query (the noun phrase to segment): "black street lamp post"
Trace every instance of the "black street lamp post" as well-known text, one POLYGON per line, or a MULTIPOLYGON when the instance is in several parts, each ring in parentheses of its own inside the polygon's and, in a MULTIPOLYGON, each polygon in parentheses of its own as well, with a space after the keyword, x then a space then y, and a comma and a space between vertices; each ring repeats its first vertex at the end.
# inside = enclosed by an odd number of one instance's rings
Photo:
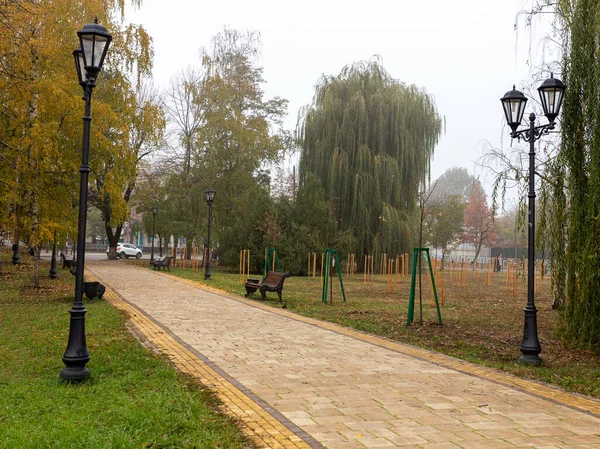
POLYGON ((77 33, 80 41, 80 47, 73 52, 79 82, 84 90, 85 107, 82 154, 82 163, 80 169, 80 191, 78 225, 75 298, 70 313, 70 324, 68 344, 62 359, 66 366, 60 373, 61 378, 72 381, 80 381, 89 377, 90 372, 86 365, 90 358, 86 345, 85 326, 85 318, 86 310, 83 303, 83 283, 85 251, 87 208, 88 176, 90 169, 88 163, 90 136, 91 110, 91 101, 92 91, 96 84, 97 77, 102 67, 112 37, 103 26, 98 24, 97 18, 93 24, 87 24, 77 33))
POLYGON ((54 280, 57 276, 57 270, 56 251, 57 247, 56 242, 56 230, 54 233, 54 238, 52 252, 51 263, 51 267, 49 273, 49 277, 54 280))
POLYGON ((152 224, 152 242, 151 257, 150 262, 151 264, 154 260, 154 248, 155 228, 155 218, 158 211, 158 208, 155 204, 152 208, 153 219, 152 224))
POLYGON ((204 197, 208 205, 208 226, 207 249, 207 260, 205 264, 205 279, 208 280, 211 278, 210 263, 211 256, 210 245, 210 238, 212 222, 212 205, 215 196, 216 190, 212 188, 210 188, 204 191, 204 197))
POLYGON ((20 256, 19 243, 17 240, 17 243, 12 245, 13 253, 12 259, 12 263, 15 265, 20 264, 20 256))
POLYGON ((524 329, 523 340, 520 347, 522 354, 520 361, 526 364, 539 365, 543 362, 539 356, 541 348, 538 338, 537 325, 537 312, 534 299, 535 265, 535 163, 535 150, 534 143, 544 134, 555 128, 555 120, 559 113, 563 98, 565 87, 563 83, 551 75, 538 89, 545 116, 548 118, 549 123, 545 125, 535 126, 536 115, 532 112, 529 116, 529 127, 521 130, 517 130, 523 116, 527 98, 513 86, 513 90, 508 92, 501 98, 507 122, 511 129, 511 137, 525 140, 530 143, 529 158, 528 224, 528 284, 527 289, 528 301, 524 311, 524 329))

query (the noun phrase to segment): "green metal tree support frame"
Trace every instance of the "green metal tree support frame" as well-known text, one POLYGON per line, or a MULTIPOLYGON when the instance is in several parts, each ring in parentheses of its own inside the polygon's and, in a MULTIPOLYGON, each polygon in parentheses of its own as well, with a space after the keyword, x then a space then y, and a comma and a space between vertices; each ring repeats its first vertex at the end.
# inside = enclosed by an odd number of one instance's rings
POLYGON ((438 316, 439 324, 443 326, 442 319, 438 299, 434 276, 429 252, 429 248, 414 248, 413 256, 412 277, 409 301, 407 321, 406 327, 410 326, 414 319, 414 310, 415 288, 416 280, 417 264, 423 252, 427 255, 427 259, 431 278, 432 285, 438 316))
MULTIPOLYGON (((337 273, 339 278, 343 300, 345 304, 346 298, 343 283, 339 260, 337 255, 337 251, 333 249, 325 249, 324 254, 324 273, 323 282, 322 299, 323 303, 327 304, 327 297, 329 289, 330 271, 332 256, 334 262, 337 267, 337 273)), ((331 277, 331 283, 333 280, 331 277)), ((331 285, 331 290, 333 287, 331 285)))
POLYGON ((269 270, 269 269, 272 265, 271 261, 271 257, 275 257, 275 259, 277 266, 277 272, 281 272, 280 260, 279 257, 278 252, 276 248, 272 248, 268 247, 267 250, 263 271, 263 275, 261 281, 262 282, 265 278, 269 270))

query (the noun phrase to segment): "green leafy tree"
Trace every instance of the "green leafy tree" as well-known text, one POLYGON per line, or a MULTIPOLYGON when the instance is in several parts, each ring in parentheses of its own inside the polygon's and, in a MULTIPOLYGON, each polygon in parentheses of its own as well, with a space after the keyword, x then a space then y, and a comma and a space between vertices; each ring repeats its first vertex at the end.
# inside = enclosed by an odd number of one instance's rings
POLYGON ((110 121, 95 123, 98 146, 93 158, 93 183, 89 195, 89 202, 101 211, 110 248, 109 258, 116 258, 116 247, 120 237, 122 228, 129 215, 129 202, 135 189, 141 164, 147 158, 161 147, 166 120, 156 90, 150 84, 131 85, 130 81, 118 73, 110 73, 111 87, 105 86, 103 99, 114 111, 118 111, 117 122, 110 121))
POLYGON ((406 250, 411 242, 410 216, 417 204, 418 188, 428 177, 431 157, 442 130, 442 122, 432 98, 417 87, 404 84, 394 79, 387 73, 377 59, 346 66, 338 76, 325 76, 317 83, 313 103, 305 109, 296 129, 301 150, 299 172, 300 186, 306 181, 308 174, 314 174, 321 182, 340 230, 351 232, 356 238, 358 252, 378 252, 399 253, 406 250))
POLYGON ((460 241, 463 233, 464 215, 465 208, 475 181, 465 168, 459 167, 450 168, 436 180, 430 194, 427 207, 427 212, 424 217, 426 237, 427 243, 441 249, 444 254, 460 241))
POLYGON ((309 175, 303 185, 298 189, 295 202, 285 198, 279 200, 277 208, 285 232, 281 246, 282 259, 285 263, 285 270, 301 275, 306 274, 306 257, 308 253, 320 252, 327 248, 336 248, 341 258, 355 247, 356 242, 351 233, 340 229, 332 212, 330 202, 326 199, 324 189, 318 179, 309 175))
POLYGON ((213 208, 213 224, 211 240, 219 245, 221 259, 235 261, 240 249, 251 248, 249 239, 254 239, 254 229, 266 215, 256 216, 257 212, 268 213, 272 205, 269 198, 270 178, 269 165, 278 161, 289 145, 289 136, 281 127, 286 111, 287 101, 277 97, 270 99, 264 98, 262 70, 258 63, 262 46, 257 32, 244 33, 226 28, 213 39, 211 47, 202 50, 201 69, 190 69, 174 78, 169 91, 169 119, 177 133, 177 148, 168 161, 170 174, 166 186, 173 225, 173 235, 185 237, 188 242, 195 240, 200 243, 205 239, 207 224, 207 206, 202 195, 205 188, 214 187, 217 192, 213 208), (256 203, 255 198, 266 199, 264 207, 256 203))
POLYGON ((429 244, 437 248, 441 248, 444 255, 454 246, 458 243, 463 234, 464 213, 467 204, 463 199, 462 194, 455 194, 447 197, 444 200, 432 201, 428 208, 428 212, 425 218, 426 240, 429 244))

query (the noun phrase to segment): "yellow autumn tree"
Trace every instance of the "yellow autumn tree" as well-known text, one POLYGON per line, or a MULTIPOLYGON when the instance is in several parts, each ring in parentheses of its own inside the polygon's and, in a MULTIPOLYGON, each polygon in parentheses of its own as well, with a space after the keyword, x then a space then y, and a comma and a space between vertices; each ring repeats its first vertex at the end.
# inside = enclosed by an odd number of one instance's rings
MULTIPOLYGON (((101 159, 112 156, 119 158, 131 145, 131 121, 138 111, 136 90, 145 76, 150 74, 152 58, 151 39, 142 27, 124 23, 125 0, 87 0, 76 2, 49 2, 37 0, 0 0, 0 225, 11 230, 13 245, 23 241, 36 252, 41 243, 52 239, 55 232, 63 242, 68 232, 75 238, 82 125, 83 104, 71 53, 78 46, 77 31, 96 17, 114 37, 94 97, 92 108, 93 121, 90 154, 90 183, 95 183, 101 159)), ((103 192, 116 193, 112 204, 120 217, 125 215, 126 207, 122 193, 135 168, 130 165, 134 159, 129 157, 115 168, 103 184, 103 192)), ((139 8, 141 1, 136 0, 131 3, 139 8)))

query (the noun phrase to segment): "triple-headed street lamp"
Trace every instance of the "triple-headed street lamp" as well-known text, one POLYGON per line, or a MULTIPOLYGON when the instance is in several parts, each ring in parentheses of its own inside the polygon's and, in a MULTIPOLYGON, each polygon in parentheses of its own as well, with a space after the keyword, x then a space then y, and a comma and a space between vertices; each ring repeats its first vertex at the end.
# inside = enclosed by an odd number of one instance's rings
POLYGON ((210 245, 210 239, 212 220, 212 204, 214 200, 216 191, 214 188, 210 188, 204 191, 204 197, 208 205, 208 227, 207 250, 207 259, 205 265, 205 279, 207 280, 211 278, 210 263, 211 256, 210 245))
POLYGON ((535 188, 534 184, 535 166, 535 151, 534 144, 542 135, 547 133, 555 127, 555 120, 559 113, 564 96, 565 86, 562 82, 551 75, 538 89, 544 113, 550 123, 543 125, 535 126, 536 115, 532 112, 529 116, 529 127, 521 130, 517 130, 522 120, 527 99, 522 92, 516 90, 513 85, 513 90, 506 93, 501 99, 507 122, 511 129, 511 137, 525 140, 530 143, 529 160, 528 224, 528 301, 524 311, 524 331, 523 340, 520 349, 523 355, 519 358, 521 362, 533 365, 539 365, 543 362, 539 356, 541 349, 537 329, 537 311, 534 300, 535 264, 535 188))
POLYGON ((158 211, 158 208, 155 204, 152 208, 153 219, 152 224, 152 246, 150 263, 154 262, 154 248, 155 228, 155 218, 158 211))
POLYGON ((78 381, 86 379, 91 374, 86 365, 90 358, 86 345, 85 326, 85 318, 86 310, 83 303, 83 283, 85 251, 87 208, 88 176, 90 169, 88 162, 90 137, 91 109, 91 101, 92 91, 96 84, 96 80, 103 63, 112 38, 104 26, 99 25, 96 17, 95 23, 85 25, 82 30, 77 32, 80 42, 80 47, 73 52, 79 83, 83 87, 84 93, 85 107, 82 154, 82 163, 80 169, 80 191, 78 225, 75 298, 70 313, 70 324, 68 344, 62 359, 66 366, 60 373, 61 378, 72 381, 78 381))

